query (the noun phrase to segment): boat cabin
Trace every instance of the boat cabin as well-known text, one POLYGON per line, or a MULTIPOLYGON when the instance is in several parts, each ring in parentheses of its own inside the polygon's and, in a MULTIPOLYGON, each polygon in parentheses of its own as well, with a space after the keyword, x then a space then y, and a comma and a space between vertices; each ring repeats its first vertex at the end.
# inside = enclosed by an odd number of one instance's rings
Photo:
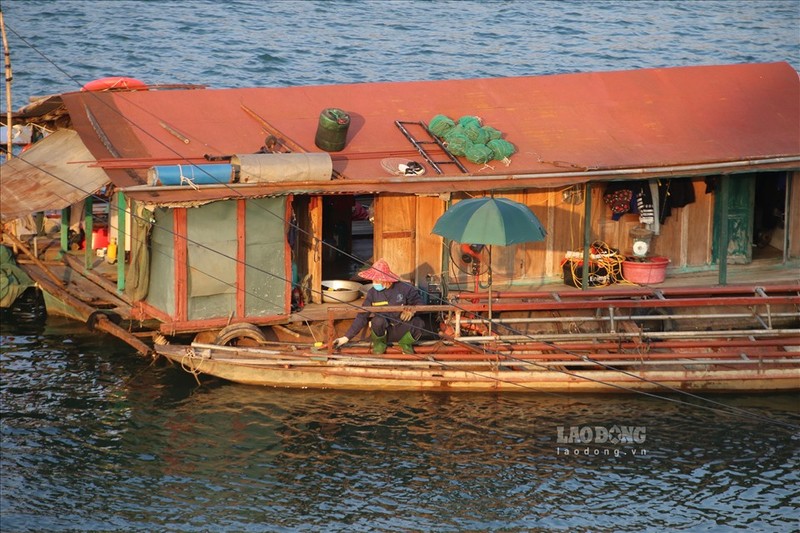
MULTIPOLYGON (((604 256, 668 259, 667 277, 714 273, 713 285, 725 285, 742 267, 755 282, 768 270, 797 280, 800 262, 800 83, 797 72, 786 63, 666 68, 508 78, 239 89, 146 86, 128 90, 83 91, 56 95, 21 109, 14 120, 49 128, 50 134, 3 167, 2 217, 4 223, 34 212, 63 210, 106 188, 109 235, 120 245, 119 290, 130 298, 139 318, 159 320, 163 332, 199 331, 232 323, 274 324, 326 300, 326 280, 354 280, 363 265, 384 257, 395 272, 433 297, 452 291, 547 288, 572 280, 575 290, 630 282, 617 269, 595 270, 604 256), (431 232, 438 218, 459 199, 488 195, 505 197, 529 206, 548 232, 543 241, 495 248, 466 262, 459 247, 431 232), (434 132, 433 124, 473 122, 513 147, 510 154, 466 156, 456 150, 456 141, 434 132)), ((92 251, 92 222, 88 222, 86 250, 92 251)))

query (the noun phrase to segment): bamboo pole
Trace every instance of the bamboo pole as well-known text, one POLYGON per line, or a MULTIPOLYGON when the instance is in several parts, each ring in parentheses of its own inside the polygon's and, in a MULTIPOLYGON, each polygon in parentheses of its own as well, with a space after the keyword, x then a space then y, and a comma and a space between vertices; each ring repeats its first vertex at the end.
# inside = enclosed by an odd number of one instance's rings
POLYGON ((300 145, 284 135, 276 128, 269 124, 266 120, 253 110, 244 104, 241 104, 241 108, 252 118, 258 122, 267 133, 274 136, 289 149, 294 152, 300 152, 305 153, 308 151, 300 145))
POLYGON ((0 5, 0 33, 2 36, 4 55, 6 90, 6 97, 7 115, 6 119, 7 133, 7 152, 6 161, 11 160, 13 156, 12 151, 13 144, 12 127, 12 112, 11 89, 11 84, 13 77, 11 68, 10 55, 2 10, 0 5))

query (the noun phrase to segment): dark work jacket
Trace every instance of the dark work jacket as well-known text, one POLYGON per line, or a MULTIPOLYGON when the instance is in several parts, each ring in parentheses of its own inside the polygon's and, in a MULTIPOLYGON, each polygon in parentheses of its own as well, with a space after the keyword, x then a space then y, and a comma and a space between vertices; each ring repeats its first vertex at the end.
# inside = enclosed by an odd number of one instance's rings
MULTIPOLYGON (((390 288, 380 291, 370 288, 362 305, 365 306, 378 306, 382 305, 399 306, 411 306, 418 305, 422 303, 421 297, 416 287, 408 283, 402 282, 397 282, 390 288)), ((363 312, 357 315, 352 324, 345 334, 345 336, 351 339, 356 335, 368 324, 371 313, 363 312)), ((390 323, 395 323, 400 322, 399 312, 379 313, 386 317, 390 323)))

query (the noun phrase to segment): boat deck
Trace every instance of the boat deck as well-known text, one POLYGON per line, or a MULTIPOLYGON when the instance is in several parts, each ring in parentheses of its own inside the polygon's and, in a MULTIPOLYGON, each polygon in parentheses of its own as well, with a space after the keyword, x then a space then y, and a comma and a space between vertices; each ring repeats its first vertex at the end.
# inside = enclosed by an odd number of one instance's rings
MULTIPOLYGON (((117 265, 108 263, 103 257, 92 256, 91 269, 85 268, 83 251, 72 251, 60 257, 58 240, 39 237, 35 245, 29 248, 36 250, 37 261, 20 253, 17 261, 38 283, 57 292, 63 290, 80 303, 78 315, 65 313, 72 318, 84 321, 95 311, 102 310, 126 320, 133 319, 133 304, 117 287, 117 265)), ((492 301, 497 304, 527 295, 539 298, 601 300, 607 297, 624 298, 626 293, 635 298, 648 290, 656 291, 680 288, 708 288, 710 293, 721 287, 717 270, 711 269, 701 272, 682 272, 678 269, 669 269, 663 282, 650 285, 639 285, 627 282, 585 289, 576 288, 565 284, 560 280, 552 280, 542 283, 522 285, 496 283, 492 288, 492 301)), ((726 286, 758 287, 768 285, 797 284, 800 293, 800 263, 794 268, 787 268, 778 257, 755 260, 749 265, 728 265, 726 286)), ((328 321, 330 308, 359 308, 363 302, 362 298, 351 302, 308 304, 301 310, 286 317, 284 324, 328 321)), ((461 295, 474 296, 471 291, 463 291, 461 295)), ((450 299, 459 292, 451 290, 449 294, 450 299)))
MULTIPOLYGON (((663 282, 649 285, 643 285, 627 282, 589 288, 585 290, 567 285, 560 280, 534 284, 517 284, 511 285, 495 284, 492 289, 494 301, 500 301, 507 297, 512 297, 516 294, 539 292, 561 295, 580 295, 589 298, 603 298, 604 294, 615 293, 629 289, 632 296, 645 287, 654 290, 665 289, 695 287, 707 287, 711 289, 720 287, 718 270, 714 269, 706 271, 680 272, 676 269, 667 271, 667 275, 663 282)), ((797 284, 800 292, 800 263, 793 269, 788 269, 779 258, 773 257, 766 259, 761 259, 746 265, 728 265, 726 286, 759 286, 777 284, 797 284)), ((326 320, 329 307, 360 306, 363 302, 363 297, 352 302, 336 303, 306 304, 301 313, 292 314, 290 322, 301 322, 309 320, 326 320)), ((461 292, 451 290, 450 294, 461 292)), ((463 291, 465 295, 471 291, 463 291)))
POLYGON ((362 307, 362 299, 346 303, 312 304, 272 325, 275 337, 255 343, 261 347, 249 352, 246 344, 229 352, 222 346, 196 344, 210 330, 195 336, 195 343, 164 345, 156 340, 165 326, 156 322, 145 328, 134 316, 134 305, 116 286, 117 265, 92 255, 90 269, 86 269, 83 251, 70 252, 59 257, 57 242, 37 242, 36 253, 19 254, 18 262, 49 296, 48 310, 84 322, 89 327, 117 336, 144 355, 160 354, 192 370, 244 383, 281 386, 312 386, 359 389, 392 387, 419 390, 534 390, 608 392, 639 387, 644 390, 657 380, 673 387, 712 390, 796 389, 800 370, 797 359, 800 348, 800 268, 788 268, 777 259, 760 259, 749 265, 729 265, 726 286, 720 286, 718 272, 668 272, 665 281, 650 286, 622 283, 582 290, 559 282, 512 286, 494 285, 491 299, 487 293, 462 293, 456 305, 425 305, 418 307, 420 314, 443 319, 415 348, 418 354, 408 361, 396 345, 388 348, 385 361, 373 360, 368 339, 353 339, 342 353, 327 347, 362 307), (627 372, 607 371, 611 366, 631 369, 637 379, 627 382, 627 372), (737 326, 728 326, 725 321, 738 321, 737 326))

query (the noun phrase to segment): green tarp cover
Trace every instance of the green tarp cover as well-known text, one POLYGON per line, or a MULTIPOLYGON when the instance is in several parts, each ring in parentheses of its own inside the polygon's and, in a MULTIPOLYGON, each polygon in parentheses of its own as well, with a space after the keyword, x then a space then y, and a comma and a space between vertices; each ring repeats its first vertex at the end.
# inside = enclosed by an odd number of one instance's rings
MULTIPOLYGON (((278 315, 288 313, 287 281, 290 276, 287 265, 285 220, 286 212, 286 197, 247 199, 244 220, 244 280, 238 279, 239 261, 239 233, 237 213, 237 200, 220 201, 187 210, 187 281, 188 287, 187 320, 205 320, 236 316, 237 291, 243 292, 245 300, 245 317, 278 315)), ((175 276, 175 240, 172 209, 158 208, 154 213, 156 222, 152 232, 148 303, 174 317, 176 311, 175 276)))
POLYGON ((34 285, 33 280, 22 270, 17 265, 9 248, 5 246, 0 246, 0 308, 7 308, 11 307, 16 299, 20 295, 29 287, 34 285))

